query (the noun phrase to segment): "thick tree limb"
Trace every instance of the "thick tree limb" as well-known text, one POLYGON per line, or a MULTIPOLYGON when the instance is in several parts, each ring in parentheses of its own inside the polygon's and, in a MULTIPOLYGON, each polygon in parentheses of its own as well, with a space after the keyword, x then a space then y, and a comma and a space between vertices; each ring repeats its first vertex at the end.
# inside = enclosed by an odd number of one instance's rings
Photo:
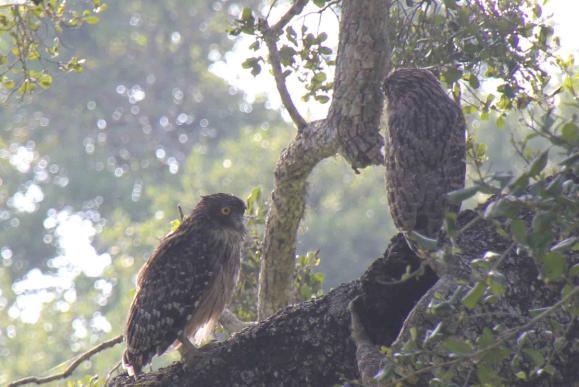
POLYGON ((328 118, 331 126, 337 128, 340 153, 351 165, 354 170, 372 165, 383 165, 382 149, 384 142, 379 132, 379 126, 383 105, 383 93, 381 87, 390 60, 387 42, 387 29, 390 4, 389 0, 356 0, 354 1, 343 1, 340 25, 340 37, 337 57, 333 96, 334 100, 330 108, 328 118))
POLYGON ((211 344, 201 349, 202 355, 194 364, 177 363, 153 373, 141 375, 136 382, 126 375, 115 378, 110 384, 116 386, 133 384, 195 386, 261 386, 265 385, 286 386, 330 386, 343 380, 358 378, 354 345, 350 338, 350 314, 348 305, 354 298, 362 295, 364 288, 372 288, 377 292, 371 297, 362 297, 360 308, 365 318, 371 315, 388 316, 387 323, 377 321, 366 328, 373 334, 383 334, 392 340, 396 337, 405 317, 419 298, 432 286, 436 279, 431 272, 417 278, 390 287, 371 283, 376 278, 382 278, 388 273, 400 276, 405 272, 408 260, 417 268, 420 260, 409 251, 403 238, 396 237, 386 257, 378 259, 361 279, 341 286, 320 298, 291 306, 253 327, 248 328, 221 343, 211 344), (366 307, 374 304, 378 299, 388 310, 377 315, 366 307))
MULTIPOLYGON (((340 42, 347 39, 347 43, 341 43, 337 56, 337 66, 333 99, 329 115, 325 120, 307 125, 298 134, 294 140, 282 154, 276 166, 270 211, 267 218, 258 296, 258 319, 264 319, 290 303, 295 263, 295 245, 297 230, 304 213, 306 196, 306 182, 309 175, 318 163, 340 151, 352 165, 355 170, 373 164, 382 164, 381 149, 384 143, 379 133, 379 123, 382 110, 383 98, 380 88, 389 58, 389 52, 384 41, 387 35, 386 24, 389 2, 385 0, 343 0, 343 19, 340 25, 340 42)), ((273 29, 278 30, 291 18, 284 16, 273 29)), ((276 51, 275 41, 269 41, 270 55, 276 51)), ((282 80, 281 73, 276 77, 282 80)))
POLYGON ((261 320, 283 308, 290 302, 295 264, 295 246, 298 227, 304 213, 306 197, 306 180, 313 169, 321 160, 336 154, 338 146, 335 134, 331 129, 325 126, 325 121, 318 121, 305 128, 283 152, 274 172, 275 184, 266 223, 266 228, 260 272, 258 303, 258 319, 261 320))

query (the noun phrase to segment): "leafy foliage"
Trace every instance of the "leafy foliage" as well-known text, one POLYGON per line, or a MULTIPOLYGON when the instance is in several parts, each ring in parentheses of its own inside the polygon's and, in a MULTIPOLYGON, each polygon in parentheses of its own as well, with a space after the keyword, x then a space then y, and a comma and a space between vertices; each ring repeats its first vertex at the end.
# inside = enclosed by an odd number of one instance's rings
POLYGON ((99 20, 99 14, 107 10, 107 5, 100 0, 91 0, 88 4, 84 3, 71 4, 63 0, 49 0, 47 1, 0 7, 0 38, 3 42, 4 48, 4 54, 0 54, 0 69, 2 90, 5 97, 15 92, 21 96, 34 92, 37 88, 46 89, 52 85, 53 78, 45 63, 50 64, 54 63, 62 72, 81 72, 86 60, 75 55, 63 53, 63 49, 62 36, 65 29, 78 28, 86 24, 96 24, 99 20))
MULTIPOLYGON (((304 85, 306 92, 302 97, 306 102, 311 98, 322 104, 329 102, 333 84, 329 76, 329 69, 335 65, 335 49, 327 44, 328 34, 318 29, 314 30, 304 21, 299 28, 290 24, 283 29, 276 38, 280 60, 285 78, 295 73, 299 82, 304 85)), ((242 66, 251 71, 252 75, 258 75, 262 69, 262 65, 266 63, 265 54, 262 49, 265 45, 265 35, 271 33, 267 24, 269 14, 257 17, 251 8, 245 7, 242 11, 239 18, 235 20, 235 26, 229 30, 231 35, 236 36, 242 33, 254 36, 255 40, 248 47, 255 52, 256 56, 250 57, 245 60, 242 66)), ((319 9, 315 14, 321 19, 324 13, 331 12, 337 1, 313 1, 319 9)))

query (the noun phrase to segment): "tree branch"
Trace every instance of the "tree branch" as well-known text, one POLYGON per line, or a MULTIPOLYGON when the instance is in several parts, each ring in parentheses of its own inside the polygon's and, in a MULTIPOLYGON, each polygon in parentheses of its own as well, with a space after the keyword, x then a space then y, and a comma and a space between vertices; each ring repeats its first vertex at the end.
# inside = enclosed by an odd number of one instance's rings
POLYGON ((8 387, 14 387, 26 384, 44 384, 69 377, 76 368, 85 361, 89 359, 94 355, 98 353, 114 346, 122 342, 123 340, 123 336, 119 335, 92 348, 78 357, 62 372, 44 377, 35 377, 33 376, 24 378, 13 382, 8 385, 8 387))
MULTIPOLYGON (((346 37, 350 42, 338 50, 334 94, 328 117, 324 120, 305 126, 282 154, 276 166, 270 210, 267 217, 258 296, 258 319, 262 320, 290 303, 295 265, 295 246, 297 230, 305 209, 307 178, 319 162, 340 152, 345 156, 354 169, 372 164, 382 164, 381 149, 384 141, 379 134, 379 122, 382 110, 383 97, 380 89, 390 54, 385 42, 387 32, 384 18, 388 12, 389 0, 343 0, 343 10, 360 9, 360 13, 343 13, 340 28, 340 43, 346 37), (341 138, 348 131, 348 138, 341 138), (369 84, 361 82, 369 78, 369 84)), ((281 29, 299 9, 297 2, 272 29, 281 29)), ((269 53, 274 52, 276 34, 267 35, 268 47, 273 46, 269 53)), ((285 89, 280 65, 277 77, 285 89)))
POLYGON ((292 18, 300 14, 309 0, 297 0, 280 19, 277 23, 270 27, 267 22, 267 20, 263 20, 260 28, 267 46, 273 75, 275 80, 277 89, 283 104, 291 118, 300 132, 307 124, 306 120, 301 115, 293 102, 286 85, 281 63, 277 42, 280 34, 285 26, 290 22, 292 18))
POLYGON ((329 110, 328 119, 337 130, 340 144, 340 153, 351 165, 354 171, 372 165, 383 165, 382 149, 384 142, 379 129, 384 97, 381 86, 390 65, 390 50, 387 39, 390 4, 390 0, 343 0, 342 5, 342 14, 340 22, 340 35, 336 66, 333 97, 333 102, 329 110))
POLYGON ((275 28, 271 28, 268 26, 266 21, 263 21, 262 31, 269 53, 269 60, 271 64, 273 75, 276 83, 277 89, 283 104, 291 118, 298 128, 299 132, 308 124, 300 114, 292 100, 286 85, 281 63, 279 52, 277 45, 277 40, 279 37, 279 31, 275 28))
POLYGON ((262 320, 288 305, 291 297, 295 264, 295 246, 298 227, 304 213, 306 197, 306 181, 313 168, 322 160, 336 154, 338 145, 334 131, 325 126, 325 121, 317 121, 306 127, 287 148, 283 151, 274 173, 274 189, 272 193, 270 208, 267 218, 260 272, 258 298, 258 320, 262 320))

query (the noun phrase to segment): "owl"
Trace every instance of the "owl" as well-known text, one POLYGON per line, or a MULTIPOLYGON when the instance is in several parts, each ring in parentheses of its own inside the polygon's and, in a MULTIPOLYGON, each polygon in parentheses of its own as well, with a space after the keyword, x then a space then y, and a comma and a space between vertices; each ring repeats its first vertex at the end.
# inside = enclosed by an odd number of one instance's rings
POLYGON ((243 200, 228 194, 218 193, 203 197, 190 214, 176 230, 163 239, 138 274, 136 294, 130 308, 125 330, 126 349, 122 358, 123 365, 131 376, 139 374, 143 366, 149 364, 155 355, 160 355, 174 345, 189 349, 193 348, 189 339, 199 333, 202 328, 213 328, 231 298, 237 281, 240 265, 240 251, 245 232, 243 217, 246 208, 243 200))
POLYGON ((466 166, 465 120, 459 105, 449 97, 436 78, 430 71, 422 69, 400 69, 393 72, 385 79, 384 88, 387 104, 387 124, 385 139, 386 186, 390 210, 396 227, 407 237, 409 232, 414 231, 431 238, 437 238, 442 225, 446 209, 457 213, 461 205, 448 207, 445 194, 464 187, 466 166))

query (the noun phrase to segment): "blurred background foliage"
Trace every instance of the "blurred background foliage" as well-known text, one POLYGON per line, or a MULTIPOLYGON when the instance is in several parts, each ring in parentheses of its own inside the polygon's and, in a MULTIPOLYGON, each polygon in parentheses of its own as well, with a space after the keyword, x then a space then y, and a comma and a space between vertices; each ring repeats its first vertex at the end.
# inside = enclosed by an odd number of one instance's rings
MULTIPOLYGON (((201 194, 222 191, 248 198, 252 215, 250 238, 243 268, 245 274, 233 309, 242 319, 254 318, 256 279, 259 266, 259 246, 275 162, 295 132, 263 98, 252 100, 207 69, 214 63, 223 60, 236 41, 224 33, 244 7, 257 6, 258 1, 177 1, 128 0, 108 3, 97 25, 91 19, 74 30, 64 28, 58 39, 65 58, 87 58, 83 71, 71 75, 55 72, 51 74, 51 87, 19 100, 9 99, 0 112, 0 383, 31 374, 41 374, 100 342, 122 332, 137 272, 159 240, 171 230, 171 221, 179 218, 178 205, 189 212, 201 194)), ((374 258, 381 255, 394 231, 387 208, 382 168, 368 169, 357 175, 339 158, 324 161, 310 178, 308 208, 299 235, 296 300, 312 297, 331 288, 360 275, 374 258)), ((516 114, 494 113, 490 103, 486 111, 468 111, 469 127, 487 163, 491 170, 522 170, 526 163, 514 154, 511 139, 524 139, 529 135, 516 114)), ((106 374, 123 349, 119 346, 83 365, 78 374, 106 374)), ((528 157, 543 144, 532 139, 528 157)), ((569 117, 575 108, 563 107, 561 112, 569 117)), ((4 84, 3 95, 7 98, 13 91, 4 84)), ((170 356, 157 361, 164 364, 175 358, 170 356)), ((437 53, 431 61, 423 65, 439 63, 437 53)), ((468 70, 484 76, 479 67, 468 70)), ((443 67, 449 78, 453 67, 443 67)), ((412 53, 399 52, 395 60, 412 53)), ((399 5, 400 18, 408 17, 399 5)), ((578 87, 576 76, 569 87, 578 87)))

